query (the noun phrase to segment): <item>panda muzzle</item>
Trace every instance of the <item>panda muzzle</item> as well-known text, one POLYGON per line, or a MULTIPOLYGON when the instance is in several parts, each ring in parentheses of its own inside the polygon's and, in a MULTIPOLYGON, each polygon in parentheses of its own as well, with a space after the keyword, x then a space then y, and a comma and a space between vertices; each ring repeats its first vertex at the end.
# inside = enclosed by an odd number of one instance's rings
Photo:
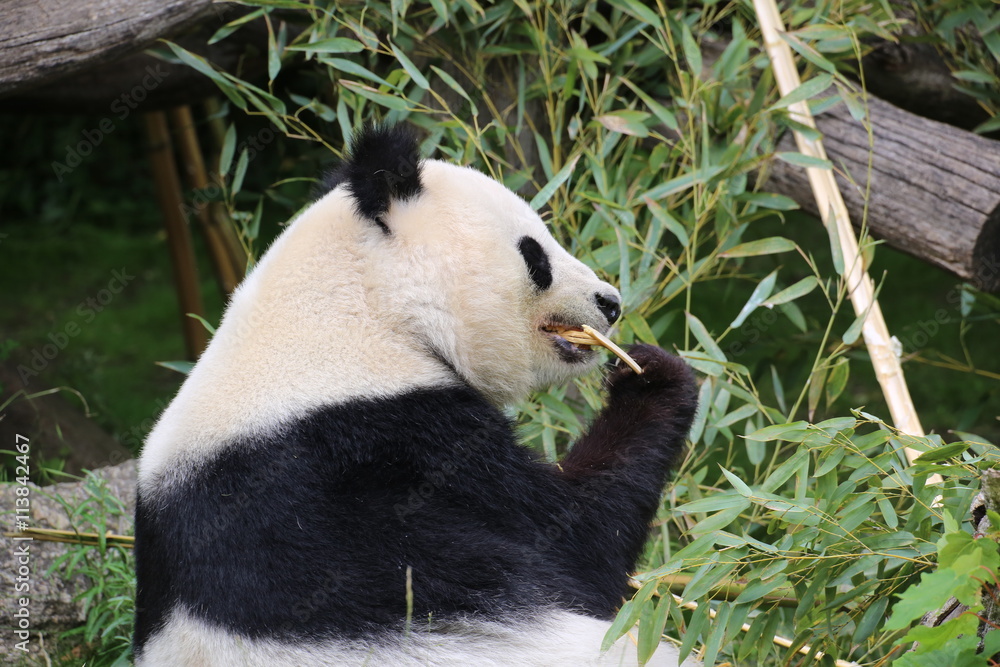
POLYGON ((598 346, 606 348, 627 364, 638 374, 642 374, 642 368, 624 351, 608 338, 588 325, 583 324, 578 327, 553 324, 541 326, 542 331, 551 337, 563 355, 568 352, 578 357, 593 351, 593 346, 598 346))

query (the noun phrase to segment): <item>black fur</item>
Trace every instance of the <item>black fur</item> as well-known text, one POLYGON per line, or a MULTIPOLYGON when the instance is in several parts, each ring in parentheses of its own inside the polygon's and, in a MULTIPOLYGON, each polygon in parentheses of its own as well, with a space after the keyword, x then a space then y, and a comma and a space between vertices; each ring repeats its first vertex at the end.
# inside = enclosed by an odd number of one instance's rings
POLYGON ((420 178, 421 168, 418 142, 414 133, 404 126, 398 125, 389 127, 371 125, 364 128, 355 135, 345 162, 325 178, 319 194, 325 194, 344 183, 354 199, 357 212, 379 225, 386 234, 391 232, 383 219, 392 201, 409 199, 420 194, 423 188, 420 178))
POLYGON ((529 276, 536 286, 543 291, 548 289, 554 280, 548 255, 536 240, 528 236, 524 236, 519 240, 518 248, 526 264, 529 276))
POLYGON ((626 367, 614 367, 608 376, 609 404, 558 468, 538 461, 515 441, 512 424, 480 394, 466 387, 421 390, 390 399, 362 400, 321 409, 267 437, 233 444, 187 471, 172 470, 159 479, 154 494, 140 493, 136 513, 137 598, 135 646, 138 652, 178 604, 195 616, 244 636, 290 640, 325 637, 356 638, 401 631, 406 613, 406 570, 412 568, 414 628, 471 615, 489 620, 553 606, 609 619, 622 601, 627 577, 639 555, 671 464, 678 458, 696 408, 696 389, 686 364, 656 347, 634 346, 630 353, 646 370, 639 377, 626 367))

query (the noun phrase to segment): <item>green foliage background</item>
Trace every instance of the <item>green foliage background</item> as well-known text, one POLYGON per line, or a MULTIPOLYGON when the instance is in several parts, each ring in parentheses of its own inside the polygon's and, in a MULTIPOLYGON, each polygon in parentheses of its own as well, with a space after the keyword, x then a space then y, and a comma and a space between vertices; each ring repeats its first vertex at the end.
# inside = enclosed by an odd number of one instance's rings
MULTIPOLYGON (((691 451, 667 492, 632 600, 624 605, 612 635, 631 629, 645 658, 665 635, 710 664, 775 665, 851 660, 866 665, 886 665, 903 655, 902 637, 917 617, 906 613, 885 624, 897 597, 951 547, 940 571, 955 572, 975 609, 985 575, 955 566, 959 541, 995 577, 996 553, 972 538, 965 519, 981 470, 997 463, 995 413, 1000 397, 995 360, 999 302, 965 285, 938 295, 950 317, 940 330, 954 353, 906 349, 908 376, 924 422, 948 435, 916 438, 899 434, 883 421, 887 416, 823 227, 754 177, 774 159, 812 165, 802 154, 774 154, 776 137, 793 126, 785 110, 794 99, 808 99, 815 111, 846 102, 858 123, 867 123, 857 64, 870 37, 892 39, 900 25, 889 4, 852 1, 797 6, 786 12, 790 41, 804 65, 803 88, 779 100, 750 5, 739 1, 672 6, 635 0, 533 2, 525 0, 334 3, 258 0, 242 3, 257 9, 222 28, 211 40, 223 40, 255 17, 268 21, 268 80, 245 81, 172 44, 157 49, 163 57, 183 62, 212 78, 226 97, 228 130, 216 170, 225 203, 253 254, 303 205, 315 174, 341 154, 352 132, 368 121, 407 122, 423 130, 423 154, 476 166, 526 196, 570 250, 622 290, 626 314, 615 337, 659 344, 684 356, 703 378, 691 451), (283 134, 263 152, 239 145, 266 124, 283 134), (941 373, 967 372, 969 381, 954 383, 948 401, 939 401, 941 373), (905 446, 930 452, 910 467, 900 451, 905 446), (932 471, 945 477, 941 487, 924 485, 932 471), (775 633, 792 639, 791 650, 772 643, 775 633), (811 646, 810 658, 793 653, 811 646)), ((546 392, 520 407, 522 435, 550 459, 557 460, 601 405, 598 377, 546 392)), ((996 10, 975 2, 976 11, 937 5, 920 16, 945 16, 943 43, 977 26, 990 53, 963 52, 968 59, 960 79, 994 112, 996 10)), ((967 643, 946 657, 930 655, 970 628, 970 616, 924 644, 931 664, 987 664, 967 643)), ((890 294, 899 278, 916 283, 923 277, 880 272, 894 261, 865 236, 861 238, 874 275, 890 294)), ((889 302, 885 308, 906 341, 931 314, 894 312, 889 302)))

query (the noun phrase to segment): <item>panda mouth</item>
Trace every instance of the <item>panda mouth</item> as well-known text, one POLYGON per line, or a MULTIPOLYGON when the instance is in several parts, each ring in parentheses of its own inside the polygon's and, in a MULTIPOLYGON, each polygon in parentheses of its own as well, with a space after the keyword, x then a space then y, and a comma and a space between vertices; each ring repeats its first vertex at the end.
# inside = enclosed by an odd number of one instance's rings
POLYGON ((580 326, 572 326, 553 323, 549 323, 539 327, 542 333, 547 336, 562 360, 569 363, 579 363, 588 359, 594 352, 592 345, 577 341, 589 339, 580 326))

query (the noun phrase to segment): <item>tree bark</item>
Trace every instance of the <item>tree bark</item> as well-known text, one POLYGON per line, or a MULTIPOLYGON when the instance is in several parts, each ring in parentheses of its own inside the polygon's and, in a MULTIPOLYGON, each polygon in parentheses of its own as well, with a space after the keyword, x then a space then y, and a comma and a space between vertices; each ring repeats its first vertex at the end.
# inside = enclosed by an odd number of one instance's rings
MULTIPOLYGON (((864 221, 869 160, 871 156, 870 194, 867 200, 867 223, 872 236, 886 240, 890 245, 950 272, 987 292, 1000 290, 1000 143, 939 122, 924 119, 869 95, 868 99, 873 146, 865 126, 852 118, 844 104, 816 118, 824 137, 824 144, 856 228, 864 221)), ((806 210, 818 214, 804 168, 774 159, 765 188, 791 197, 806 210)), ((779 143, 778 151, 796 151, 790 132, 779 143)))
MULTIPOLYGON (((161 110, 197 102, 220 92, 212 80, 185 64, 165 61, 147 52, 131 53, 111 61, 93 65, 70 75, 0 94, 0 111, 20 113, 55 113, 109 115, 120 116, 124 109, 138 104, 143 111, 161 110)), ((267 29, 263 20, 256 18, 222 41, 208 45, 207 40, 227 21, 238 16, 241 12, 233 11, 224 18, 211 17, 179 34, 170 37, 171 41, 205 58, 219 68, 253 81, 267 73, 267 29)))
POLYGON ((58 0, 36 0, 29 2, 14 0, 1 0, 5 26, 0 38, 0 94, 33 85, 82 70, 149 46, 158 38, 194 24, 224 9, 227 5, 214 4, 211 0, 76 0, 69 2, 58 0))
POLYGON ((931 44, 918 41, 920 34, 909 35, 904 34, 898 42, 878 41, 862 61, 867 88, 894 105, 922 116, 970 130, 989 119, 990 115, 975 99, 956 87, 957 80, 945 60, 931 44))

